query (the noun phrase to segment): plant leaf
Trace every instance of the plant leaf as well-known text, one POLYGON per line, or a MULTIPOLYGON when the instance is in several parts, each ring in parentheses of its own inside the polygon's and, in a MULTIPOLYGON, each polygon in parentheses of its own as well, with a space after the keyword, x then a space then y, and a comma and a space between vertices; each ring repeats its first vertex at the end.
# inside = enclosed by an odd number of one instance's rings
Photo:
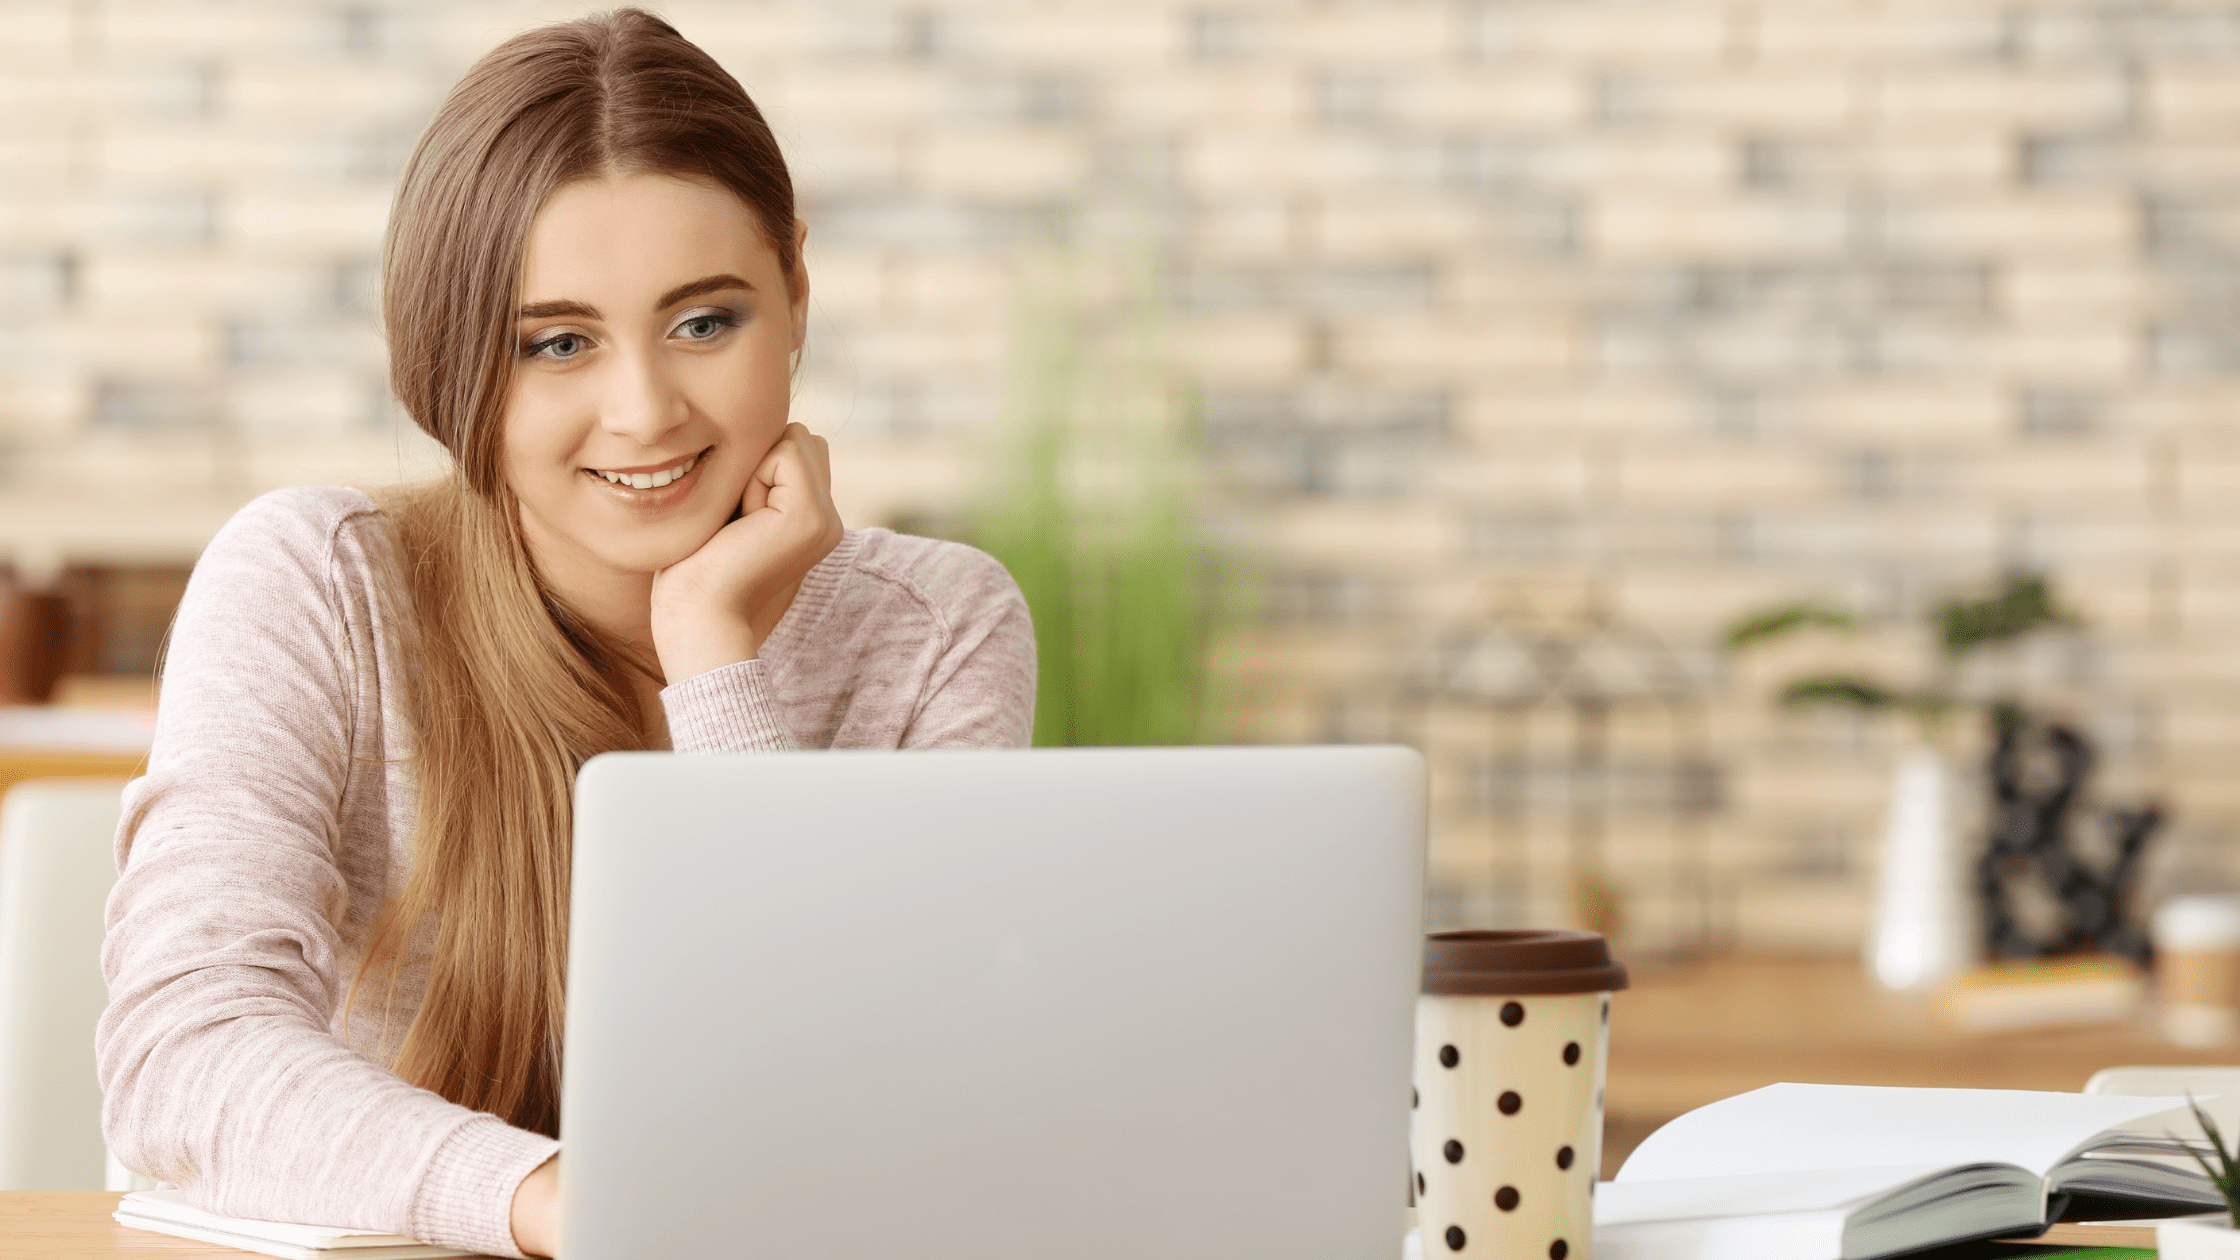
POLYGON ((1948 599, 1937 606, 1932 615, 1946 656, 1955 657, 1986 644, 2017 638, 2038 629, 2070 622, 2072 618, 2056 606, 2050 583, 2040 575, 2020 574, 2010 577, 1997 593, 1977 599, 1948 599))
POLYGON ((1779 701, 1786 706, 1799 706, 1811 704, 1843 704, 1871 710, 1887 708, 1899 702, 1901 698, 1895 691, 1877 680, 1859 675, 1826 674, 1809 676, 1792 681, 1781 690, 1779 701))
POLYGON ((1839 606, 1817 601, 1803 601, 1761 611, 1739 620, 1726 631, 1725 642, 1730 652, 1804 628, 1821 628, 1852 632, 1863 629, 1865 622, 1858 614, 1839 606))
POLYGON ((2240 1228, 2240 1175, 2236 1175, 2234 1154, 2228 1147, 2214 1120, 2187 1091, 2188 1105, 2196 1122, 2202 1129, 2223 1170, 2222 1176, 2191 1143, 2184 1143, 2185 1147, 2226 1201, 2227 1210, 2236 1228, 2240 1228))

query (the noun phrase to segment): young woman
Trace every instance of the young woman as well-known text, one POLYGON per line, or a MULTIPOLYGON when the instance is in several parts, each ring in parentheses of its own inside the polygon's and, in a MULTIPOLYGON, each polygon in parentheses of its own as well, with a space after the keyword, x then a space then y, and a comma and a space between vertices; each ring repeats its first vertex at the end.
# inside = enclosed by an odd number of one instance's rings
POLYGON ((808 287, 789 176, 765 121, 732 77, 660 20, 628 11, 522 34, 483 58, 451 93, 409 163, 392 215, 383 275, 393 388, 417 424, 448 448, 456 466, 443 483, 371 497, 345 488, 300 488, 262 496, 229 523, 201 558, 173 629, 149 771, 127 790, 104 962, 112 999, 97 1036, 108 1143, 123 1162, 225 1215, 367 1227, 497 1254, 554 1254, 571 783, 580 762, 600 751, 1024 745, 1031 728, 1035 654, 1026 608, 1000 565, 967 547, 842 526, 831 499, 825 442, 787 419, 792 358, 802 345, 808 287))

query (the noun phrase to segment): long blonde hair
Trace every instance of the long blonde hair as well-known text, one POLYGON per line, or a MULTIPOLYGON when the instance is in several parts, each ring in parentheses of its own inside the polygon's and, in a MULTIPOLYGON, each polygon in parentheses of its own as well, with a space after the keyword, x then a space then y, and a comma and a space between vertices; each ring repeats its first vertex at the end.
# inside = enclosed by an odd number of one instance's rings
POLYGON ((406 963, 426 962, 425 994, 392 1062, 404 1079, 521 1127, 557 1135, 573 776, 590 755, 641 744, 641 714, 626 675, 645 666, 576 617, 539 579, 500 469, 502 417, 517 357, 518 282, 530 224, 552 191, 571 181, 612 171, 673 173, 707 180, 734 192, 754 215, 791 283, 798 276, 792 182, 765 119, 733 77, 667 24, 639 10, 535 29, 507 41, 475 64, 447 98, 410 159, 392 211, 382 270, 392 389, 417 425, 449 449, 455 466, 448 480, 386 495, 398 547, 397 578, 419 628, 407 658, 417 802, 410 876, 375 924, 351 993, 393 988, 406 963))

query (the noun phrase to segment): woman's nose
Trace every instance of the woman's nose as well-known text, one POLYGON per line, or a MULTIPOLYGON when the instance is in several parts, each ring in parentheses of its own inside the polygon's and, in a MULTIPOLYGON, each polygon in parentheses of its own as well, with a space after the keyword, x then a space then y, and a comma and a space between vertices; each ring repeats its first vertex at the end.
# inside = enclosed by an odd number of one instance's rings
POLYGON ((658 356, 626 353, 615 356, 612 373, 601 401, 600 424, 606 432, 631 438, 644 446, 657 446, 664 435, 686 421, 688 411, 685 396, 658 361, 658 356))

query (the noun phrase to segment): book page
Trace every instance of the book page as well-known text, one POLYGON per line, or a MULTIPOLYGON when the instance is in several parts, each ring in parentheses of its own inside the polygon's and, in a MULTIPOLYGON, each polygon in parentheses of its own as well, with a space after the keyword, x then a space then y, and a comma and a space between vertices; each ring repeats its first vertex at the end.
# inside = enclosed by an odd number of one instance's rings
POLYGON ((1929 1089, 1782 1083, 1746 1093, 1686 1113, 1649 1136, 1616 1175, 1620 1182, 1723 1176, 1802 1170, 1893 1167, 1922 1164, 1943 1166, 1992 1161, 2016 1164, 2040 1176, 2105 1130, 2183 1105, 2184 1099, 1998 1090, 1929 1089))
POLYGON ((1593 1202, 1596 1227, 1696 1218, 1831 1211, 1843 1215, 1898 1189, 1938 1176, 1944 1169, 1939 1164, 1868 1168, 1788 1170, 1722 1177, 1621 1181, 1599 1184, 1593 1202))

